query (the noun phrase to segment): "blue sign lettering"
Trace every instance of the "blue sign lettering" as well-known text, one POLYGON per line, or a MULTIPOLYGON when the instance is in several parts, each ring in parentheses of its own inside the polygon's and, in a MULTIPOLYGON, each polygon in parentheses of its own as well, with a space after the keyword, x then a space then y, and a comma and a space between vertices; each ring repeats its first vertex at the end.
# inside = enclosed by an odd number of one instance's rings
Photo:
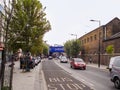
POLYGON ((62 46, 50 46, 49 48, 49 52, 64 52, 64 47, 62 46))

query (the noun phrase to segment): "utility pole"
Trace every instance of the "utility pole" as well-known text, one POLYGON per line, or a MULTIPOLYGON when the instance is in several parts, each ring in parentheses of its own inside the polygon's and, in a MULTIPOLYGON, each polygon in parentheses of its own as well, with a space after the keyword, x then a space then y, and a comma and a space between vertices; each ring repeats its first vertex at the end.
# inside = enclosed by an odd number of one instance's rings
MULTIPOLYGON (((98 32, 99 37, 98 35, 99 39, 98 42, 98 66, 100 69, 100 61, 101 63, 100 58, 101 60, 100 55, 100 29, 98 32)), ((98 22, 99 24, 99 28, 101 25, 101 21, 99 20, 89 20, 93 22, 98 22)))

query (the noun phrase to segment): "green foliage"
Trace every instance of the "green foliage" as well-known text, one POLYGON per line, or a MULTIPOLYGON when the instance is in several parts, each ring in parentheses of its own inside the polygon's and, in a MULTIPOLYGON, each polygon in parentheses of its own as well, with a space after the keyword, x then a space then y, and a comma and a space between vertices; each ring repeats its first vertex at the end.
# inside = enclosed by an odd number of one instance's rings
POLYGON ((106 47, 106 51, 108 54, 112 54, 114 51, 114 46, 113 45, 109 45, 106 47))
POLYGON ((43 50, 42 40, 40 39, 36 39, 32 45, 30 49, 31 52, 34 56, 36 54, 37 55, 41 54, 43 50))
POLYGON ((8 48, 15 49, 21 48, 24 50, 22 51, 30 50, 35 53, 41 53, 42 51, 41 47, 42 48, 43 48, 42 45, 42 41, 44 34, 50 30, 51 29, 50 22, 45 18, 46 14, 44 13, 44 9, 42 5, 39 0, 16 0, 13 5, 14 9, 14 13, 12 15, 12 19, 10 23, 10 27, 9 27, 10 29, 8 33, 10 34, 8 36, 9 40, 8 42, 10 47, 8 48))
POLYGON ((43 43, 43 53, 46 57, 48 54, 49 48, 47 44, 43 43))
POLYGON ((67 41, 64 45, 65 51, 67 53, 68 57, 72 56, 73 57, 78 57, 78 55, 80 51, 81 47, 80 49, 80 41, 78 40, 71 40, 67 41))
POLYGON ((72 56, 71 55, 71 49, 72 41, 68 40, 70 41, 67 41, 64 45, 65 52, 66 52, 68 57, 72 56))
POLYGON ((3 86, 1 90, 10 90, 10 87, 8 86, 4 86, 4 88, 3 86))
POLYGON ((73 50, 71 52, 73 57, 77 57, 80 51, 80 42, 78 40, 74 40, 76 41, 73 41, 71 49, 73 50))

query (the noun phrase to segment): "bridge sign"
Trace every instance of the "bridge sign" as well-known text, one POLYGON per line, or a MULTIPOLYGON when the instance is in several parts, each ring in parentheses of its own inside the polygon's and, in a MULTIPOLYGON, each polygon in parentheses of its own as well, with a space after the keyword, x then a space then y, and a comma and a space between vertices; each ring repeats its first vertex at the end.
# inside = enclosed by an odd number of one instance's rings
POLYGON ((50 46, 49 48, 49 52, 53 52, 51 53, 56 52, 64 52, 64 47, 62 46, 50 46))

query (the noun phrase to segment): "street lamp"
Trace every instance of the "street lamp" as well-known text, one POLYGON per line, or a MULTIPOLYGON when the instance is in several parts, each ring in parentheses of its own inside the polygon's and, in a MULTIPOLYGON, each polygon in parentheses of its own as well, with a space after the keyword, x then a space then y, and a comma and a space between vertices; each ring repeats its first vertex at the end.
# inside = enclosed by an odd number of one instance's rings
MULTIPOLYGON (((99 31, 99 38, 98 51, 98 66, 100 69, 100 29, 99 31)), ((99 28, 101 25, 101 24, 100 20, 89 20, 93 22, 98 22, 99 24, 99 28)))
POLYGON ((77 34, 71 34, 72 36, 76 36, 76 41, 77 39, 77 34))
POLYGON ((44 42, 46 45, 47 41, 47 40, 45 40, 44 42))
POLYGON ((89 20, 93 22, 98 22, 99 24, 99 28, 101 25, 101 21, 99 20, 89 20))

